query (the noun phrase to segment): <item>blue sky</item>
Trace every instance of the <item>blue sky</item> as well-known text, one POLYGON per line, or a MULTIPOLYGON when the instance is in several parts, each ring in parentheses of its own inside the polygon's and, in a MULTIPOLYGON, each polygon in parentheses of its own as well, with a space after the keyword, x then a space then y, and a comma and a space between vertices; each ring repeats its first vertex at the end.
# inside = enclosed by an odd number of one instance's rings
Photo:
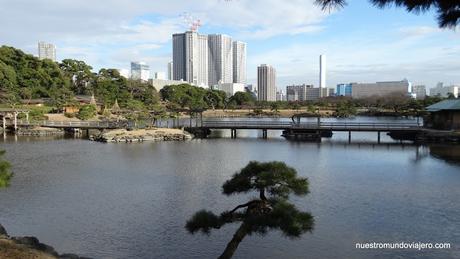
POLYGON ((15 1, 0 0, 0 44, 14 46, 32 54, 37 54, 37 41, 42 40, 56 44, 58 59, 73 58, 85 61, 97 70, 102 67, 129 69, 129 61, 146 61, 153 71, 166 71, 166 64, 171 58, 171 34, 185 31, 188 27, 181 16, 186 12, 202 21, 201 33, 223 33, 248 43, 248 83, 256 83, 256 66, 263 63, 272 64, 278 71, 277 83, 279 88, 296 83, 318 84, 318 58, 321 53, 327 55, 327 86, 334 87, 337 83, 354 82, 369 82, 408 79, 416 84, 424 84, 430 87, 441 81, 447 84, 460 83, 460 32, 439 29, 433 12, 417 15, 407 13, 404 9, 392 7, 378 10, 365 0, 352 0, 344 9, 328 13, 323 12, 310 1, 300 0, 203 0, 199 1, 189 0, 149 1, 143 0, 125 1, 121 0, 79 1, 51 0, 15 1))

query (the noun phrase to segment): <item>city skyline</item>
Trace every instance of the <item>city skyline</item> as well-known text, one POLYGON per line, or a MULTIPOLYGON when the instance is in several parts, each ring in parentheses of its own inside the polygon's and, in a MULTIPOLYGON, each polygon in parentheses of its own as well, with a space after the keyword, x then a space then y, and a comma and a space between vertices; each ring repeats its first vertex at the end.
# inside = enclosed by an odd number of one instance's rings
POLYGON ((0 10, 0 23, 5 24, 0 31, 0 44, 14 46, 36 55, 36 42, 42 40, 57 45, 57 60, 68 58, 83 60, 97 70, 101 67, 127 69, 131 60, 145 60, 153 71, 167 72, 166 67, 172 56, 171 34, 185 32, 188 28, 180 16, 184 12, 189 12, 202 19, 203 25, 198 32, 205 34, 229 34, 234 38, 248 43, 247 83, 256 84, 257 64, 269 63, 277 67, 279 90, 286 85, 307 83, 318 86, 317 76, 318 72, 317 58, 321 53, 328 56, 327 87, 334 87, 339 83, 389 81, 407 78, 415 84, 422 84, 432 89, 439 80, 447 85, 460 83, 460 62, 455 57, 460 55, 460 49, 458 45, 459 33, 454 30, 442 30, 437 28, 434 12, 417 15, 409 14, 402 9, 388 8, 382 10, 374 8, 367 1, 351 2, 344 10, 324 13, 310 1, 294 1, 287 3, 283 1, 228 1, 206 0, 206 4, 198 5, 194 2, 173 1, 152 4, 138 0, 128 5, 120 1, 110 2, 112 9, 106 10, 104 1, 90 6, 86 2, 66 4, 51 0, 52 10, 47 10, 48 17, 39 16, 39 11, 47 7, 38 1, 28 4, 28 8, 24 8, 22 3, 2 0, 2 4, 9 8, 0 10), (264 16, 247 11, 258 9, 264 16))

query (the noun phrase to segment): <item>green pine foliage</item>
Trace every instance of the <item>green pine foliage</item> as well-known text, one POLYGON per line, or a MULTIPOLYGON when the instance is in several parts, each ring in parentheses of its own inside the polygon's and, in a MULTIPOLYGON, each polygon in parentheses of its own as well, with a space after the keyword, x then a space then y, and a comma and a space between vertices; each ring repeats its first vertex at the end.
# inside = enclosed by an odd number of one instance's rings
POLYGON ((9 162, 3 159, 3 155, 5 154, 5 151, 1 151, 0 149, 0 188, 6 187, 9 185, 10 179, 11 179, 13 175, 10 171, 11 166, 9 162))
POLYGON ((246 235, 257 234, 263 235, 267 233, 271 230, 280 230, 286 237, 293 238, 298 238, 304 233, 313 231, 314 219, 310 213, 301 211, 293 204, 288 201, 291 194, 302 196, 309 194, 308 181, 306 178, 298 177, 295 169, 286 165, 285 163, 276 161, 264 163, 253 161, 246 166, 224 183, 222 187, 224 194, 228 196, 236 194, 256 192, 258 197, 244 204, 239 205, 231 210, 225 211, 218 215, 206 210, 201 210, 194 214, 186 223, 185 228, 192 234, 199 232, 210 235, 212 229, 218 229, 227 224, 232 223, 241 223, 239 228, 219 258, 231 258, 240 243, 246 235))

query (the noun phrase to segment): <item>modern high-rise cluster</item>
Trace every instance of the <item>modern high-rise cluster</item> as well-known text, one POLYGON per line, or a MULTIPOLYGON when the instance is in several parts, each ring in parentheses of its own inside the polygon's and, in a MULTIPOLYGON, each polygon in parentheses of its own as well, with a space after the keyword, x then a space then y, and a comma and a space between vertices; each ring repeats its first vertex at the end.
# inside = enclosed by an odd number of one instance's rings
POLYGON ((230 36, 219 34, 204 35, 193 31, 184 32, 173 35, 173 47, 172 80, 183 80, 195 85, 202 87, 213 87, 220 84, 239 83, 246 83, 246 44, 239 41, 234 42, 230 36))
POLYGON ((43 60, 44 59, 49 59, 53 61, 56 61, 56 49, 55 45, 48 43, 46 43, 41 41, 39 42, 38 43, 38 53, 39 59, 43 60))

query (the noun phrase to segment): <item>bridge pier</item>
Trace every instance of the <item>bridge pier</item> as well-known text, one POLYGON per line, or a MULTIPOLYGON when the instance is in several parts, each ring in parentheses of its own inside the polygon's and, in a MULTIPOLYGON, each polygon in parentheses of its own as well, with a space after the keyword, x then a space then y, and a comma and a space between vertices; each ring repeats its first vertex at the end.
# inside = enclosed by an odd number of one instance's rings
POLYGON ((351 143, 351 131, 347 132, 349 133, 348 136, 348 142, 351 143))
POLYGON ((268 130, 267 129, 263 129, 262 132, 262 137, 263 139, 267 139, 268 137, 268 130))
POLYGON ((237 130, 235 129, 231 129, 231 138, 234 139, 237 137, 237 130))
POLYGON ((382 132, 378 131, 378 144, 382 143, 381 142, 381 133, 382 132))

